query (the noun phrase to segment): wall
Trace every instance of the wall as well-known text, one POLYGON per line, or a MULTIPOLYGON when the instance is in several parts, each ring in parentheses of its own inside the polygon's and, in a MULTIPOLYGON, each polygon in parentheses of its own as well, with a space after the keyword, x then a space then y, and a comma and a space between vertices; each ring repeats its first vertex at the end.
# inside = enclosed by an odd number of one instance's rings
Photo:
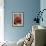
POLYGON ((21 38, 24 37, 31 29, 33 24, 34 26, 35 22, 33 22, 34 17, 38 16, 35 14, 35 13, 39 11, 40 7, 40 0, 4 0, 4 39, 8 41, 17 41, 21 38), (24 27, 12 27, 12 12, 16 12, 17 11, 23 11, 24 13, 24 27))
POLYGON ((4 4, 3 1, 5 0, 0 0, 0 42, 4 41, 4 4))

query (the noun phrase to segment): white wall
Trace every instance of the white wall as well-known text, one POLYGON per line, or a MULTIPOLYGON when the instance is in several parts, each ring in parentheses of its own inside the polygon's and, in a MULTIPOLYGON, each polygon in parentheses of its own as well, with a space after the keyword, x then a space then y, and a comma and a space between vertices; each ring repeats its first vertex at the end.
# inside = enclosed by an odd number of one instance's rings
POLYGON ((44 8, 46 9, 46 0, 40 0, 41 2, 40 1, 41 6, 40 4, 41 9, 45 9, 44 8))
POLYGON ((4 41, 4 7, 3 9, 4 5, 4 0, 0 0, 0 42, 4 41))

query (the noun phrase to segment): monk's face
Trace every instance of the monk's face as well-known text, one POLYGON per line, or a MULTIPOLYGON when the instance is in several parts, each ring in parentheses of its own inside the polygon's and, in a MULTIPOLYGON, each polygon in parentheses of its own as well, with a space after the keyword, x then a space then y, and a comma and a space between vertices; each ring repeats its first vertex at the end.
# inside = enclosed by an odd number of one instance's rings
POLYGON ((14 24, 21 24, 21 16, 20 15, 16 15, 15 17, 14 15, 14 24))

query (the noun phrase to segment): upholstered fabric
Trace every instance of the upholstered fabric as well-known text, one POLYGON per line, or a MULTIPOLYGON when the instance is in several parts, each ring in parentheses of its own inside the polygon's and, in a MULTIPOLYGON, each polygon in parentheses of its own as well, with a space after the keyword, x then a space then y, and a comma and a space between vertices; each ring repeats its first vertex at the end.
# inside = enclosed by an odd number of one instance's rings
POLYGON ((31 46, 31 45, 33 41, 33 36, 30 31, 24 38, 20 39, 17 43, 18 46, 31 46))
POLYGON ((17 42, 17 46, 23 46, 24 41, 25 37, 23 38, 22 38, 17 42))

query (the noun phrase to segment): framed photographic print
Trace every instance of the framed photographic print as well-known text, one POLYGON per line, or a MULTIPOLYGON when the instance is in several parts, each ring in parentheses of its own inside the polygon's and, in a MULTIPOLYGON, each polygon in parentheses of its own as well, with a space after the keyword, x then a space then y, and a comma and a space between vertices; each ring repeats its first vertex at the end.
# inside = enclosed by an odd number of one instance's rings
POLYGON ((17 26, 24 26, 24 12, 13 12, 12 15, 12 25, 16 27, 17 26))

